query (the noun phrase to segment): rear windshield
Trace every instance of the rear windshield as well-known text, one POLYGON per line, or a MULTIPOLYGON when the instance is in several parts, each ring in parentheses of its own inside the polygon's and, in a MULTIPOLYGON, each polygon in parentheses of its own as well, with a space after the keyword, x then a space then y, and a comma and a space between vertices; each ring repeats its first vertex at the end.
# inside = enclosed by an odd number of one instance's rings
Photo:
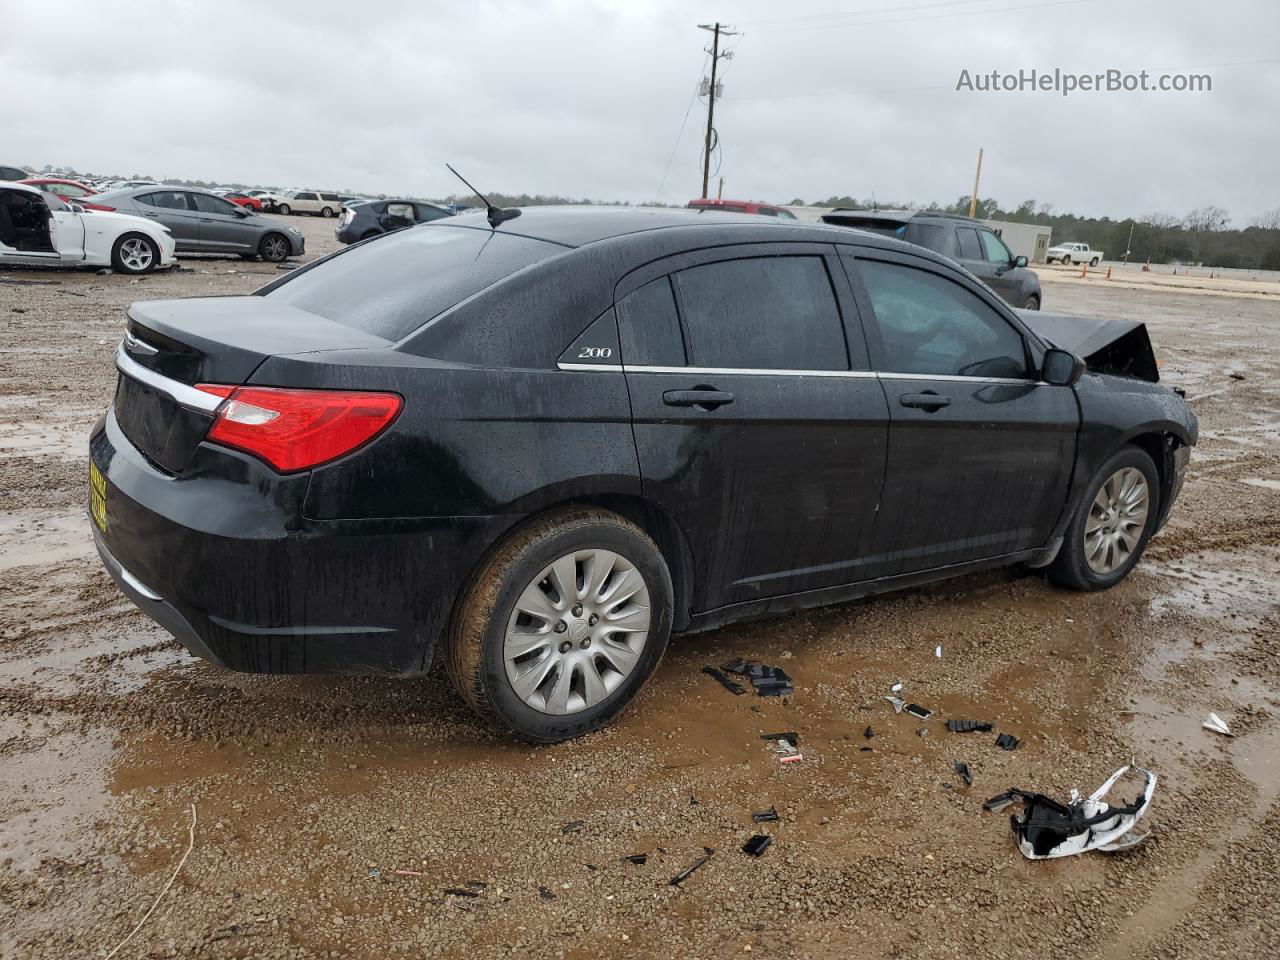
POLYGON ((348 250, 308 270, 298 272, 263 294, 267 297, 391 341, 401 339, 462 300, 529 265, 565 251, 564 246, 496 231, 432 224, 409 228, 348 250))

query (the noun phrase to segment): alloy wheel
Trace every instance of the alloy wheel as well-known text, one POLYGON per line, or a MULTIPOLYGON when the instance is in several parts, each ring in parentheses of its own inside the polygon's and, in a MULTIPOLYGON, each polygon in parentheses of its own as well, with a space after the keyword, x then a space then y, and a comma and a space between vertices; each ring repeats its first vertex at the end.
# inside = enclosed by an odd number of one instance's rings
POLYGON ((1145 529, 1150 503, 1148 483, 1142 472, 1132 467, 1124 467, 1113 474, 1103 483, 1090 507, 1084 530, 1085 556, 1090 568, 1097 574, 1108 575, 1124 565, 1137 549, 1145 529))
POLYGON ((619 687, 638 664, 648 637, 651 619, 649 591, 641 573, 628 558, 606 549, 585 549, 566 554, 545 567, 519 594, 504 636, 503 659, 508 680, 516 694, 528 706, 543 713, 562 715, 577 713, 597 705, 619 687))
POLYGON ((282 237, 276 236, 268 236, 263 243, 263 250, 264 258, 270 261, 281 261, 285 259, 286 255, 286 242, 282 237))
POLYGON ((144 272, 150 267, 153 261, 153 254, 150 244, 143 239, 134 237, 125 240, 120 247, 119 255, 121 264, 130 272, 144 272))

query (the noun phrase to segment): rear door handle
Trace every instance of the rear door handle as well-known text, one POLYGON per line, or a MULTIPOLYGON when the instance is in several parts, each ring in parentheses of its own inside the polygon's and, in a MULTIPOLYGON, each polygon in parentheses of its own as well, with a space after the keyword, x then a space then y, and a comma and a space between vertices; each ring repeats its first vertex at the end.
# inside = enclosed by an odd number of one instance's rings
POLYGON ((720 406, 734 402, 734 393, 702 388, 689 390, 672 390, 663 392, 663 403, 669 406, 696 407, 706 410, 714 409, 720 406))
POLYGON ((905 407, 922 409, 928 412, 932 412, 947 406, 951 403, 950 398, 931 392, 927 391, 922 393, 900 395, 899 404, 905 407))

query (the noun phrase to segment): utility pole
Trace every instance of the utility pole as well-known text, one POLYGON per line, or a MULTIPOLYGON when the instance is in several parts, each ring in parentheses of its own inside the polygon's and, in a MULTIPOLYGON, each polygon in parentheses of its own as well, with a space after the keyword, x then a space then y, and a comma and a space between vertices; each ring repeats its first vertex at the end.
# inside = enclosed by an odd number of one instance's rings
POLYGON ((1123 261, 1126 265, 1131 252, 1132 240, 1136 224, 1135 220, 1131 219, 1131 226, 1125 252, 1123 257, 1123 261))
POLYGON ((712 146, 714 110, 714 104, 717 98, 717 71, 718 61, 723 56, 719 51, 719 40, 721 35, 732 36, 737 34, 717 21, 714 25, 701 24, 698 28, 713 32, 713 47, 709 52, 711 56, 711 66, 710 83, 708 89, 708 109, 706 130, 704 144, 704 157, 701 198, 706 199, 708 195, 709 179, 709 170, 712 146))
POLYGON ((973 190, 970 201, 969 210, 969 217, 973 219, 976 215, 981 169, 984 149, 980 148, 977 161, 977 166, 973 190))

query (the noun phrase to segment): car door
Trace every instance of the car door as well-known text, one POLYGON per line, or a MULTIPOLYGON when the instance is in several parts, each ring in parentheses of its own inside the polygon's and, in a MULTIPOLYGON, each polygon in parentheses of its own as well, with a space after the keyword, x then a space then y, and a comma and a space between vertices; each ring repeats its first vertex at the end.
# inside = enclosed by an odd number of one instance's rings
POLYGON ((1020 268, 1015 267, 1015 259, 1011 252, 1001 239, 991 229, 981 228, 977 230, 984 258, 991 275, 983 280, 1006 301, 1015 306, 1022 306, 1019 301, 1021 273, 1020 268))
POLYGON ((318 213, 320 208, 318 194, 314 192, 300 191, 295 196, 293 203, 295 212, 318 213))
POLYGON ((85 259, 85 226, 82 214, 74 212, 67 203, 55 195, 44 198, 50 212, 49 226, 51 242, 60 260, 68 262, 77 262, 85 259))
POLYGON ((50 207, 56 205, 64 206, 58 198, 25 190, 0 189, 0 260, 10 261, 43 260, 57 260, 60 256, 57 248, 56 227, 50 207))
POLYGON ((632 403, 635 435, 645 494, 674 519, 686 535, 695 567, 695 611, 857 581, 872 575, 865 564, 884 475, 887 413, 883 391, 868 368, 865 344, 855 317, 847 340, 842 316, 856 309, 830 245, 778 243, 691 253, 644 267, 619 284, 617 302, 621 355, 632 403))
POLYGON ((248 222, 249 218, 240 213, 236 205, 223 199, 206 193, 192 192, 190 196, 197 210, 199 227, 199 241, 202 248, 210 252, 241 253, 252 253, 257 251, 259 229, 248 222))
POLYGON ((160 190, 141 194, 135 197, 135 202, 143 215, 162 224, 169 229, 175 241, 177 251, 193 251, 201 249, 199 216, 187 190, 160 190))
POLYGON ((886 573, 901 574, 1012 554, 1045 545, 1066 502, 1080 416, 1073 388, 1046 385, 1037 378, 1043 346, 1022 329, 1010 312, 957 271, 924 259, 864 248, 843 255, 864 319, 871 361, 885 388, 890 424, 885 486, 875 538, 875 551, 886 556, 886 573))

